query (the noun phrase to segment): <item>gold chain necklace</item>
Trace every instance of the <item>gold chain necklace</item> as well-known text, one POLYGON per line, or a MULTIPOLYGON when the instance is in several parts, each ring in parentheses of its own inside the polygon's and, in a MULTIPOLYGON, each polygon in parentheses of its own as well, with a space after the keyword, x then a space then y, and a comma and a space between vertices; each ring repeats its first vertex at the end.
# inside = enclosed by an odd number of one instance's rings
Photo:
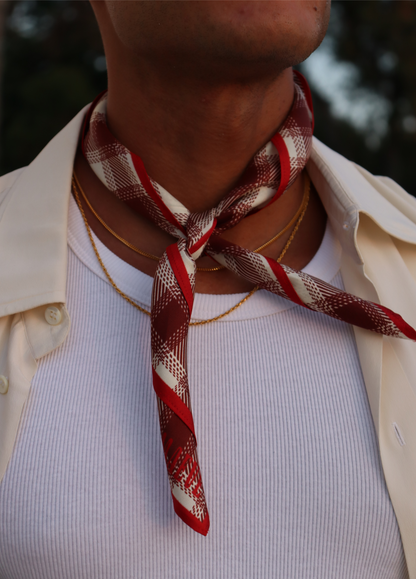
MULTIPOLYGON (((120 290, 111 277, 100 256, 92 235, 91 229, 89 225, 79 197, 78 189, 80 184, 73 179, 72 182, 74 194, 86 227, 88 235, 96 256, 109 282, 117 292, 122 297, 135 308, 145 314, 151 317, 151 312, 141 307, 128 297, 125 293, 120 290)), ((305 181, 306 203, 302 203, 303 209, 299 216, 294 228, 285 246, 276 261, 280 263, 287 251, 294 238, 305 215, 308 204, 310 193, 310 178, 306 175, 305 181)), ((238 308, 252 296, 260 287, 256 285, 247 295, 234 306, 225 312, 215 317, 209 319, 196 322, 190 322, 189 325, 194 326, 204 325, 221 319, 230 314, 238 308)))
MULTIPOLYGON (((160 261, 160 257, 154 255, 141 250, 120 236, 109 227, 97 213, 92 206, 81 186, 74 170, 73 175, 73 186, 77 188, 90 210, 104 228, 126 246, 135 252, 154 261, 160 261)), ((309 188, 309 178, 306 174, 305 181, 304 193, 301 205, 296 213, 287 225, 271 239, 253 251, 255 254, 266 248, 285 234, 288 230, 292 228, 297 221, 304 210, 308 202, 309 188)), ((224 266, 220 265, 212 268, 197 267, 197 271, 208 272, 212 272, 221 270, 226 268, 224 266)))

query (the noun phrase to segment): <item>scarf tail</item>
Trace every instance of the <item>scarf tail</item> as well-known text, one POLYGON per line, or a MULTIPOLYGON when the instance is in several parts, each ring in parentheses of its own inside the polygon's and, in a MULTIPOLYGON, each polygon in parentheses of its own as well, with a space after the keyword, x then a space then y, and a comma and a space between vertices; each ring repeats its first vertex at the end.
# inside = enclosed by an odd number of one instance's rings
POLYGON ((159 419, 162 442, 174 508, 177 515, 196 532, 206 535, 209 529, 209 518, 197 452, 197 444, 190 400, 187 366, 187 343, 189 324, 192 311, 195 282, 195 262, 188 256, 185 240, 181 240, 176 244, 170 246, 159 263, 153 283, 151 322, 152 347, 153 384, 158 400, 159 419))

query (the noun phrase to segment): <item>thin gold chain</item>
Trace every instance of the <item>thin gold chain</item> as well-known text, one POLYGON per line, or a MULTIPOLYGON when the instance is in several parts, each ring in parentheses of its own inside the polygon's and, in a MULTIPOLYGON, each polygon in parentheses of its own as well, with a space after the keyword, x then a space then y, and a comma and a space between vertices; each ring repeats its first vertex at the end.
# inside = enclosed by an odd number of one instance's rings
POLYGON ((74 192, 76 188, 81 194, 88 207, 104 228, 108 231, 121 242, 128 247, 137 253, 143 256, 155 261, 159 261, 161 259, 159 257, 140 250, 121 237, 108 226, 96 212, 89 201, 79 182, 74 170, 73 175, 72 183, 74 192))
MULTIPOLYGON (((109 227, 94 209, 82 188, 74 170, 73 175, 73 186, 77 188, 89 208, 93 214, 105 229, 127 247, 139 254, 154 261, 158 261, 162 258, 141 250, 120 236, 109 227)), ((305 179, 304 193, 301 205, 296 213, 287 225, 271 239, 253 251, 257 253, 266 248, 286 233, 297 221, 307 205, 309 197, 309 178, 307 175, 305 179)), ((197 271, 204 272, 213 272, 225 269, 225 266, 220 265, 211 268, 197 267, 197 271)))
MULTIPOLYGON (((305 212, 309 201, 310 187, 310 181, 309 176, 305 173, 304 193, 301 205, 296 213, 287 225, 271 239, 253 251, 254 253, 258 253, 269 246, 274 242, 284 235, 289 229, 293 227, 298 220, 302 221, 305 212), (303 217, 300 219, 301 215, 303 217)), ((220 270, 225 268, 225 266, 218 266, 211 268, 197 268, 198 271, 211 272, 220 270)), ((285 251, 286 252, 290 244, 294 237, 292 237, 285 251)), ((280 260, 283 256, 279 256, 280 260)))
MULTIPOLYGON (((92 235, 91 229, 88 223, 84 210, 80 201, 77 184, 73 178, 73 189, 77 204, 79 208, 87 230, 89 238, 97 258, 106 276, 110 283, 116 291, 122 297, 135 308, 145 314, 151 317, 151 312, 143 308, 133 301, 123 292, 118 287, 113 280, 103 262, 100 256, 92 235)), ((306 212, 309 200, 310 186, 310 180, 307 176, 307 191, 306 202, 295 226, 285 246, 276 261, 280 263, 286 253, 296 234, 303 219, 306 212)), ((205 320, 189 323, 190 326, 196 326, 203 325, 220 320, 234 311, 249 299, 260 287, 256 285, 247 295, 234 306, 225 312, 215 317, 205 320)))

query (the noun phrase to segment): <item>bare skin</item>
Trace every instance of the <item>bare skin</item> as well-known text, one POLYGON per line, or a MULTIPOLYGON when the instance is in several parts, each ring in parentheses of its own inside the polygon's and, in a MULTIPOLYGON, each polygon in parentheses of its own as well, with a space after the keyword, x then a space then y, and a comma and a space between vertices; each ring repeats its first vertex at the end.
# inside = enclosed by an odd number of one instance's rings
MULTIPOLYGON (((91 1, 101 29, 107 58, 109 83, 108 122, 111 131, 126 146, 141 157, 149 174, 193 212, 215 206, 234 185, 255 153, 270 139, 287 116, 293 100, 293 79, 291 66, 307 57, 320 43, 326 30, 330 4, 324 0, 287 2, 214 2, 136 2, 112 1, 91 1)), ((160 256, 173 239, 109 193, 78 151, 75 167, 79 179, 92 205, 109 226, 132 244, 147 252, 160 256)), ((223 236, 253 250, 272 237, 289 222, 302 202, 304 178, 302 174, 284 196, 265 210, 247 218, 223 236)), ((325 228, 326 216, 318 197, 313 195, 303 222, 284 260, 286 264, 296 269, 304 267, 318 250, 325 228)), ((89 223, 101 241, 122 259, 149 275, 154 275, 157 264, 125 247, 103 228, 84 205, 89 223)), ((227 270, 214 273, 198 272, 196 291, 203 293, 235 293, 250 290, 252 286, 227 270)), ((264 255, 277 259, 289 236, 290 232, 265 250, 264 255)), ((202 268, 214 265, 208 257, 197 261, 202 268)))

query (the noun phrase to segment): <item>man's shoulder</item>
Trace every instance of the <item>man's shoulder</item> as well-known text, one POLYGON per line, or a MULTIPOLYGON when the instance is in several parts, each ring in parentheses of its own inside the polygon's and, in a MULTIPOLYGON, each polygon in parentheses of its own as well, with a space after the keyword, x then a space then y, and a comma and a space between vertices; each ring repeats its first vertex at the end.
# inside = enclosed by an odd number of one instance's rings
POLYGON ((382 176, 374 175, 356 163, 353 164, 356 168, 369 184, 373 186, 382 197, 407 217, 414 223, 416 224, 416 198, 410 194, 391 178, 387 176, 382 176))
POLYGON ((4 201, 7 197, 8 193, 19 177, 26 168, 23 167, 10 172, 1 176, 0 179, 0 207, 4 201))
POLYGON ((339 219, 347 218, 351 213, 368 215, 386 231, 395 237, 401 238, 416 244, 416 199, 408 193, 397 183, 388 177, 374 175, 362 167, 348 159, 314 138, 310 162, 308 167, 321 187, 322 192, 326 198, 326 208, 333 208, 339 219))
POLYGON ((34 197, 38 196, 56 198, 56 188, 61 183, 65 183, 65 189, 69 182, 78 143, 79 136, 85 114, 90 105, 86 105, 69 123, 50 140, 29 165, 8 173, 0 177, 0 204, 8 197, 7 193, 15 190, 19 197, 30 194, 34 197))
POLYGON ((0 177, 0 220, 1 220, 5 212, 10 199, 12 195, 13 186, 17 181, 22 173, 24 172, 25 168, 20 168, 4 175, 0 177))

